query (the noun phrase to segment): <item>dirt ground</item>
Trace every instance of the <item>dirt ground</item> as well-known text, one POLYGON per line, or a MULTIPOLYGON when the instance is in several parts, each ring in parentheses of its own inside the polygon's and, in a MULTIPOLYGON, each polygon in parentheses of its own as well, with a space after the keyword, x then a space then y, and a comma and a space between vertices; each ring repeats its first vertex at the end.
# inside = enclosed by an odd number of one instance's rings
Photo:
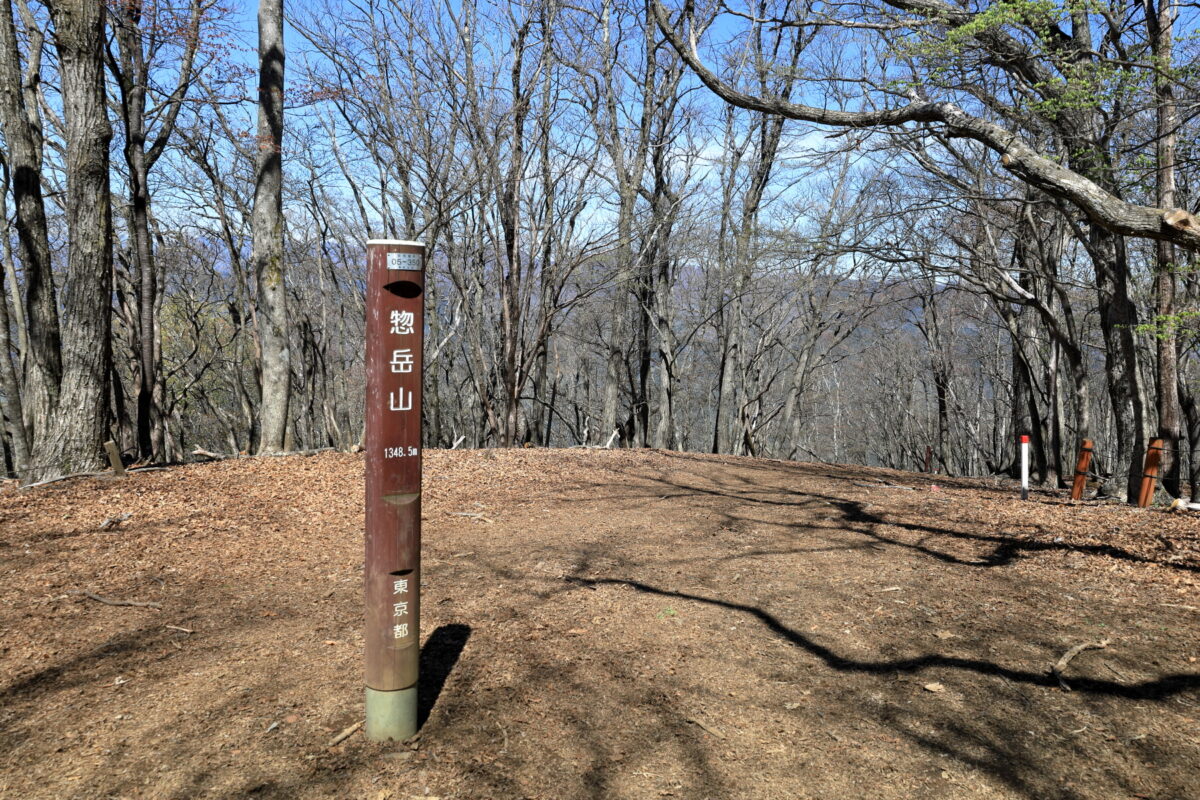
POLYGON ((1200 517, 1068 501, 1042 492, 1021 504, 1011 487, 880 470, 660 452, 526 451, 429 452, 426 457, 422 707, 427 719, 415 745, 373 745, 358 731, 333 747, 330 740, 362 717, 361 639, 362 458, 343 454, 231 461, 133 475, 125 481, 79 480, 0 496, 0 798, 545 798, 1200 798, 1200 517), (1049 669, 1075 645, 1105 642, 1070 659, 1059 682, 1049 669), (108 605, 85 595, 160 604, 162 608, 108 605))

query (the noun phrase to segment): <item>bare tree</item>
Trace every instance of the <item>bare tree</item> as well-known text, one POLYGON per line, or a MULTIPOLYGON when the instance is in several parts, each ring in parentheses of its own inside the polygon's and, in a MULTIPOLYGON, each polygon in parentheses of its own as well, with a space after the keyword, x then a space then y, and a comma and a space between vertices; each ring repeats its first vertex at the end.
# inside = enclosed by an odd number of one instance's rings
POLYGON ((283 0, 260 0, 258 15, 259 45, 258 134, 253 219, 253 258, 257 289, 257 301, 262 370, 260 452, 270 453, 288 449, 287 430, 291 389, 291 362, 288 331, 289 321, 284 259, 284 222, 282 208, 282 147, 284 116, 283 100, 284 74, 283 0))
POLYGON ((213 3, 191 0, 185 13, 177 13, 171 6, 154 4, 149 7, 141 0, 127 0, 110 8, 117 54, 108 53, 108 65, 118 90, 118 116, 123 134, 122 151, 127 172, 129 197, 128 226, 133 293, 136 297, 136 313, 128 316, 137 360, 136 441, 138 456, 149 461, 163 456, 165 422, 162 411, 164 389, 159 378, 162 358, 158 287, 160 282, 154 257, 154 245, 151 228, 150 172, 166 151, 184 102, 196 77, 194 68, 201 41, 201 22, 213 3), (167 92, 158 93, 151 75, 162 72, 167 56, 179 59, 175 83, 167 92))
POLYGON ((9 294, 11 289, 13 308, 20 308, 8 226, 7 197, 10 182, 8 164, 0 157, 0 175, 4 179, 0 183, 0 236, 3 240, 2 245, 3 271, 0 275, 0 391, 3 395, 3 404, 0 409, 3 415, 7 435, 6 452, 11 450, 12 470, 19 475, 29 462, 29 437, 25 424, 21 398, 22 393, 21 384, 11 356, 14 350, 10 341, 9 294))
MULTIPOLYGON (((52 268, 48 227, 42 191, 43 161, 43 138, 39 88, 44 34, 29 14, 23 14, 28 43, 26 63, 23 70, 12 3, 5 0, 0 17, 0 122, 3 126, 14 205, 19 258, 24 269, 24 313, 17 315, 18 324, 24 323, 22 357, 24 378, 23 409, 32 442, 41 441, 47 430, 58 399, 63 370, 57 296, 52 268)), ((14 273, 9 277, 14 298, 19 292, 14 273)))

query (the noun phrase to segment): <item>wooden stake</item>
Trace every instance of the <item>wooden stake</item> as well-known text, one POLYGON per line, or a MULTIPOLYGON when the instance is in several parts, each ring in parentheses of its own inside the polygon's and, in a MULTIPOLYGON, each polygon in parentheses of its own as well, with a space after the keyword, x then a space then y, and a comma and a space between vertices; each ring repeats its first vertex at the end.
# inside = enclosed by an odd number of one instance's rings
POLYGON ((1071 499, 1076 501, 1082 499, 1085 488, 1087 474, 1093 454, 1093 442, 1089 439, 1082 440, 1076 467, 1071 494, 1071 499))
POLYGON ((104 446, 115 477, 125 477, 126 475, 120 452, 115 442, 110 440, 105 442, 104 446))
POLYGON ((1155 438, 1151 442, 1147 450, 1144 464, 1143 477, 1138 502, 1139 508, 1146 508, 1152 503, 1156 484, 1158 477, 1163 446, 1163 439, 1155 438))
POLYGON ((1023 434, 1020 438, 1021 496, 1021 500, 1028 500, 1029 494, 1029 458, 1030 436, 1023 434))

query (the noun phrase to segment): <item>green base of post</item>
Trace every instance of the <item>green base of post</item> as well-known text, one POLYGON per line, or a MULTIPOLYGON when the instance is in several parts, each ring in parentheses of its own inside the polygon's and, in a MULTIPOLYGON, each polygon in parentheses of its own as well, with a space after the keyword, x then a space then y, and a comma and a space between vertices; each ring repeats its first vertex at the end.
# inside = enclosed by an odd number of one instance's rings
POLYGON ((366 688, 366 711, 365 734, 368 739, 374 741, 404 741, 417 734, 418 710, 418 697, 417 686, 395 691, 382 691, 366 688))

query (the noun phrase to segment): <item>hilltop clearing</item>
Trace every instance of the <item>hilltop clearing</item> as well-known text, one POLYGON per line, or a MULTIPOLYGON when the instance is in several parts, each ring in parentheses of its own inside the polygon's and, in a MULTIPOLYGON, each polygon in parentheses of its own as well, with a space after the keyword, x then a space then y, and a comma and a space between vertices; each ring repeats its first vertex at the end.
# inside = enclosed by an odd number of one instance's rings
POLYGON ((1036 495, 1022 504, 1011 487, 882 470, 652 451, 520 451, 429 452, 424 491, 423 705, 429 715, 415 748, 371 744, 358 731, 332 746, 330 742, 362 715, 362 456, 340 454, 228 461, 135 475, 123 481, 77 480, 0 498, 0 796, 16 798, 522 798, 1183 798, 1200 796, 1200 527, 1198 518, 1036 495))

